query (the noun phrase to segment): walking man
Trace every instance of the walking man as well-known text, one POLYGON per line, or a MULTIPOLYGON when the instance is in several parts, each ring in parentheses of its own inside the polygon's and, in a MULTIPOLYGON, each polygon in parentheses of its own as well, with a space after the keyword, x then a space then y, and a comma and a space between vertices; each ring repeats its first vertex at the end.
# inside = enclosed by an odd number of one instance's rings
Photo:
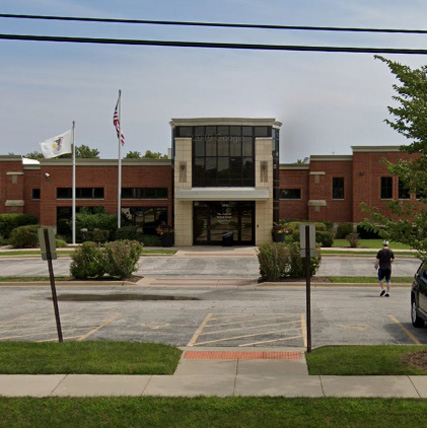
POLYGON ((376 260, 374 265, 375 269, 378 269, 378 277, 379 285, 381 288, 380 296, 390 297, 391 277, 391 265, 394 260, 394 255, 393 251, 389 249, 389 245, 388 241, 383 241, 383 248, 378 252, 376 256, 376 260), (386 282, 386 290, 384 289, 383 282, 384 278, 386 282))

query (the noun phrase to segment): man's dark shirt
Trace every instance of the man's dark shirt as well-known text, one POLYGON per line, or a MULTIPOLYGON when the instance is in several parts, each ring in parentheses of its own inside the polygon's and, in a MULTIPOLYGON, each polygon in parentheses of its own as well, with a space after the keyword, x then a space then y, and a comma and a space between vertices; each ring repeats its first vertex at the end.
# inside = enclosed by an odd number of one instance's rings
POLYGON ((387 248, 383 248, 382 250, 378 251, 376 258, 379 260, 379 265, 381 269, 386 270, 391 270, 391 261, 394 260, 394 256, 393 251, 387 248))

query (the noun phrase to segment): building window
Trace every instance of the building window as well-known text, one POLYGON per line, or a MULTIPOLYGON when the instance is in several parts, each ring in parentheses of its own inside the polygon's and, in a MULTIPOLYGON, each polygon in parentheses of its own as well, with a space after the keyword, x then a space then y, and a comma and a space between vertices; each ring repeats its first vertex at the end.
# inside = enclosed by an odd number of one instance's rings
POLYGON ((301 189, 280 189, 280 199, 300 200, 301 198, 301 189))
POLYGON ((141 226, 144 234, 149 234, 153 235, 156 234, 156 227, 161 224, 168 222, 168 209, 165 207, 129 207, 127 208, 123 207, 121 211, 123 217, 130 225, 137 226, 141 226))
MULTIPOLYGON (((76 199, 104 199, 104 188, 76 188, 76 199)), ((57 188, 57 199, 72 199, 72 187, 68 188, 57 188)))
POLYGON ((122 199, 168 199, 168 188, 129 188, 125 187, 127 188, 122 188, 122 192, 121 195, 122 199))
POLYGON ((40 189, 32 189, 32 199, 35 200, 39 200, 40 198, 40 189))
POLYGON ((344 178, 340 177, 334 177, 332 180, 332 198, 335 199, 344 199, 344 178))
POLYGON ((193 144, 192 150, 193 156, 192 187, 255 187, 255 137, 262 136, 271 137, 271 128, 267 127, 233 126, 198 126, 196 127, 176 127, 176 137, 187 137, 192 136, 193 144))
POLYGON ((381 177, 381 199, 392 199, 393 195, 392 184, 392 177, 381 177))
POLYGON ((398 198, 401 199, 410 199, 410 190, 408 186, 400 179, 399 178, 398 185, 398 198))

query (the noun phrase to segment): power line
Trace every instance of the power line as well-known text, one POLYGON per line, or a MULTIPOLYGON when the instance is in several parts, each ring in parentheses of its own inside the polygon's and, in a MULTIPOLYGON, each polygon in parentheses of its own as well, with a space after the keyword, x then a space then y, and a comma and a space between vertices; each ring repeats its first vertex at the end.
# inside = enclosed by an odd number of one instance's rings
POLYGON ((126 19, 110 18, 77 17, 67 16, 34 15, 22 14, 9 14, 1 13, 0 18, 43 20, 75 21, 86 22, 117 23, 130 24, 162 25, 181 26, 215 27, 230 28, 262 29, 277 30, 323 31, 336 32, 382 33, 424 34, 427 34, 427 30, 419 29, 374 28, 348 27, 320 26, 277 25, 271 24, 250 24, 234 23, 212 22, 173 21, 161 20, 126 19))
POLYGON ((245 50, 288 51, 347 53, 391 54, 427 55, 427 49, 397 48, 380 48, 358 47, 326 46, 296 45, 247 44, 237 43, 207 42, 181 41, 151 40, 105 38, 72 37, 60 36, 25 35, 17 34, 0 34, 0 39, 7 40, 32 41, 68 43, 93 44, 120 45, 148 46, 171 47, 198 48, 230 49, 245 50))

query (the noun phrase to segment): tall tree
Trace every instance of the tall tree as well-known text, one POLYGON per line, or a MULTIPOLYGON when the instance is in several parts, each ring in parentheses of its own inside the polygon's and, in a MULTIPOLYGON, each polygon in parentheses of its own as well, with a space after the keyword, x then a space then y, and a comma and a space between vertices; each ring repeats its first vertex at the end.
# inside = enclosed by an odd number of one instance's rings
POLYGON ((386 64, 400 83, 392 86, 397 94, 392 97, 397 106, 387 108, 392 118, 384 121, 394 130, 410 140, 410 144, 401 146, 401 151, 412 155, 409 160, 402 159, 395 163, 383 161, 391 175, 398 176, 403 185, 412 193, 417 193, 417 201, 404 201, 397 199, 388 204, 391 216, 376 209, 363 204, 363 211, 371 217, 364 222, 365 226, 377 232, 384 238, 390 239, 407 244, 418 251, 419 256, 427 260, 427 191, 427 66, 422 66, 417 69, 412 69, 408 66, 390 60, 380 56, 375 57, 386 64))
POLYGON ((138 151, 129 151, 124 158, 127 159, 140 159, 142 158, 142 154, 138 151))
POLYGON ((168 157, 169 156, 163 154, 160 152, 151 152, 150 150, 146 150, 145 154, 143 155, 138 151, 130 151, 126 154, 125 159, 167 159, 168 157))
MULTIPOLYGON (((99 153, 100 153, 98 149, 92 149, 89 147, 85 145, 79 145, 81 146, 76 146, 76 158, 90 158, 94 159, 94 158, 98 159, 99 157, 99 153)), ((43 154, 37 151, 32 152, 28 153, 23 157, 26 157, 32 159, 42 159, 44 158, 43 154)), ((58 158, 71 158, 73 154, 63 154, 65 155, 58 156, 58 158)))

